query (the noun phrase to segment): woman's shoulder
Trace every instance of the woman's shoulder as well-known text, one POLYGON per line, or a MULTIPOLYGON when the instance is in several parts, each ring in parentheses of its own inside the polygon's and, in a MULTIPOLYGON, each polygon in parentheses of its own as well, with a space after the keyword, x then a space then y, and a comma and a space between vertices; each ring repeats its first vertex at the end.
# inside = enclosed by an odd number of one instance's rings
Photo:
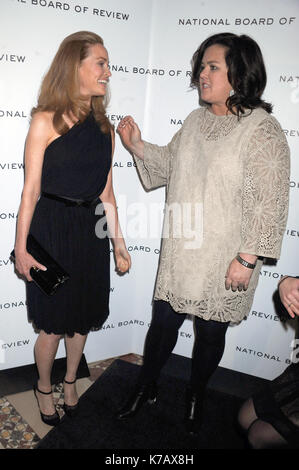
POLYGON ((197 108, 189 113, 185 119, 183 124, 183 128, 187 126, 188 127, 192 126, 196 126, 197 123, 199 118, 201 118, 203 112, 203 108, 197 108))
POLYGON ((48 140, 56 133, 53 124, 53 112, 43 111, 38 111, 33 114, 30 125, 29 131, 29 135, 34 137, 48 140))
POLYGON ((54 112, 44 111, 36 111, 32 116, 31 122, 31 126, 37 127, 41 129, 53 128, 53 120, 54 112))
POLYGON ((276 117, 270 114, 261 108, 257 108, 252 111, 251 116, 251 121, 253 126, 252 126, 254 130, 260 129, 261 132, 280 136, 284 136, 283 130, 280 123, 276 117))
POLYGON ((190 112, 187 117, 186 120, 188 119, 193 120, 191 119, 195 119, 203 115, 205 108, 203 107, 199 107, 190 112))
POLYGON ((256 108, 251 111, 250 111, 244 115, 246 121, 248 117, 255 125, 271 123, 278 125, 280 127, 281 127, 278 120, 271 114, 262 108, 258 107, 260 108, 256 108))

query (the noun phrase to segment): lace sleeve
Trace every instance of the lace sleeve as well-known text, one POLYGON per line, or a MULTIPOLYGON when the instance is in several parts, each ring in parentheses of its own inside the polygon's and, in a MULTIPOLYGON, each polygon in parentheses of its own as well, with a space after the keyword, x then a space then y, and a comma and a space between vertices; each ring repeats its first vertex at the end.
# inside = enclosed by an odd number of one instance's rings
POLYGON ((146 189, 153 189, 158 187, 167 185, 168 183, 172 167, 172 158, 176 155, 182 129, 180 129, 174 136, 171 141, 167 146, 159 146, 145 142, 144 153, 144 160, 134 157, 135 162, 141 179, 143 184, 146 189))
POLYGON ((278 122, 272 117, 268 117, 259 124, 251 138, 244 156, 243 192, 242 209, 241 240, 240 252, 252 254, 259 256, 279 259, 282 240, 286 225, 288 209, 290 162, 289 149, 286 139, 278 122))

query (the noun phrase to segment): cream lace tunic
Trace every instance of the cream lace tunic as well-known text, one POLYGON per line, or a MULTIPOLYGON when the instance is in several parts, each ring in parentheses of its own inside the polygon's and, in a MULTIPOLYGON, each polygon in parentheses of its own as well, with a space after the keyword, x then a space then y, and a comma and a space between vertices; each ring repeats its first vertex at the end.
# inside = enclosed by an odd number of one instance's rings
POLYGON ((239 120, 235 115, 217 116, 204 107, 192 112, 168 145, 162 147, 145 142, 144 161, 135 158, 139 174, 145 188, 150 189, 167 185, 166 216, 164 222, 162 245, 154 298, 169 302, 176 312, 192 314, 210 320, 238 323, 249 313, 264 257, 279 258, 287 217, 289 185, 289 149, 284 134, 277 120, 262 109, 257 109, 239 120), (229 265, 238 252, 258 255, 261 259, 257 261, 247 292, 225 290, 225 275, 229 265), (182 224, 188 220, 188 213, 191 218, 190 228, 197 228, 197 240, 182 224))

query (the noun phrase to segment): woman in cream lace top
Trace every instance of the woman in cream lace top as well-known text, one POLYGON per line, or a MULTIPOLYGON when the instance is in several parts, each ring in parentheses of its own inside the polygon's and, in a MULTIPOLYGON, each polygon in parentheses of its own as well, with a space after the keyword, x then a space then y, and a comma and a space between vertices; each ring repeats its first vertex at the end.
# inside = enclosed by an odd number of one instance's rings
POLYGON ((279 258, 282 239, 287 217, 289 182, 289 148, 278 121, 271 114, 272 106, 261 99, 266 83, 266 75, 262 55, 258 45, 249 37, 222 32, 205 40, 193 56, 192 84, 197 87, 203 106, 192 112, 167 146, 162 147, 142 141, 138 126, 129 115, 120 124, 118 130, 124 145, 134 154, 139 174, 145 189, 151 189, 166 185, 167 195, 163 239, 155 291, 153 320, 147 337, 143 367, 135 394, 120 413, 119 418, 131 416, 146 401, 156 399, 156 381, 160 371, 175 345, 179 328, 187 314, 194 316, 196 336, 193 353, 191 383, 188 395, 186 416, 189 429, 193 433, 199 426, 203 394, 207 381, 218 365, 223 354, 226 329, 230 322, 238 323, 249 313, 264 257, 279 258), (184 227, 184 209, 191 214, 189 227, 184 227))

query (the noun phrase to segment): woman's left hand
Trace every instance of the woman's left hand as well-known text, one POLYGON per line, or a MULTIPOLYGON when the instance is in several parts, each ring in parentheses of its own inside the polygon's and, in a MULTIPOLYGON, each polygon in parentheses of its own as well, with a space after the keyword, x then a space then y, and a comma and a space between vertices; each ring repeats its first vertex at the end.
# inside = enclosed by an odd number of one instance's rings
POLYGON ((230 264, 225 277, 225 287, 228 291, 231 288, 234 292, 238 290, 241 291, 243 290, 246 291, 248 287, 253 271, 253 269, 246 267, 241 264, 234 258, 230 264))
POLYGON ((116 266, 116 270, 121 273, 125 273, 130 269, 131 265, 131 258, 125 246, 121 246, 123 247, 118 247, 114 249, 115 262, 116 266))

